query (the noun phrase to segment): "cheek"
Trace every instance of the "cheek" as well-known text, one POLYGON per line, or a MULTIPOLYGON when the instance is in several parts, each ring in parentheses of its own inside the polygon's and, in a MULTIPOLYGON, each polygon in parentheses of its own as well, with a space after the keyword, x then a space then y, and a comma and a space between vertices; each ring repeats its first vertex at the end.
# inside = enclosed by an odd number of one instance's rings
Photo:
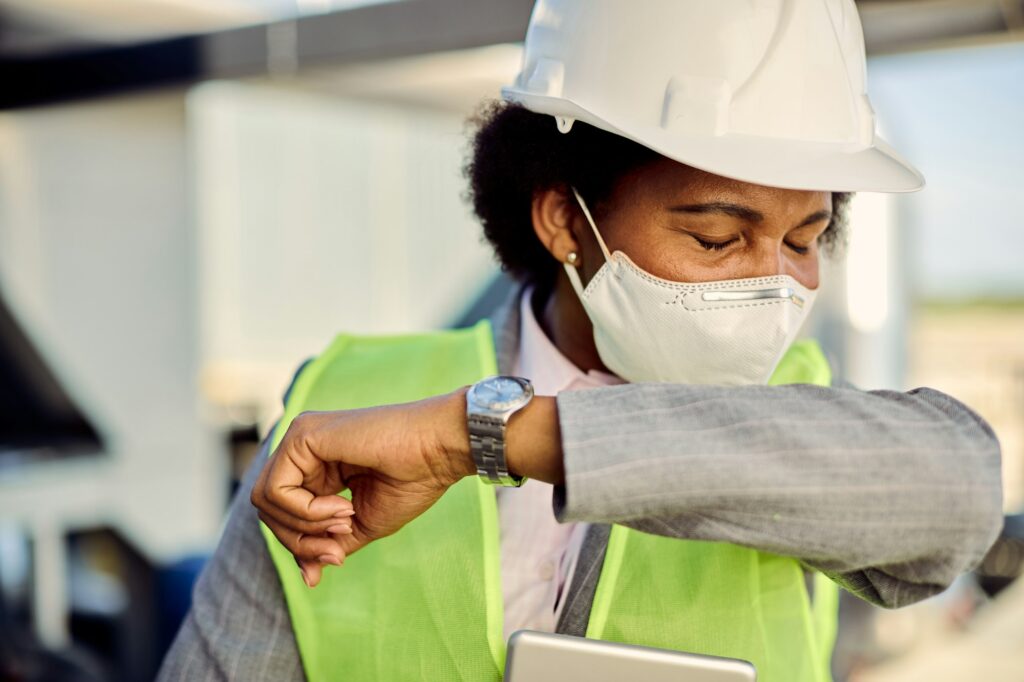
POLYGON ((613 219, 606 219, 604 223, 599 222, 598 226, 605 241, 610 251, 620 250, 626 253, 632 258, 634 253, 646 253, 653 245, 653 239, 656 229, 651 220, 644 212, 636 211, 618 212, 613 219))
POLYGON ((703 265, 691 250, 686 249, 678 237, 637 243, 632 249, 623 249, 639 267, 657 277, 668 280, 683 282, 697 282, 709 279, 708 273, 714 270, 703 265))
POLYGON ((643 219, 639 218, 629 224, 619 223, 602 233, 610 251, 622 251, 642 269, 657 277, 677 281, 700 281, 704 269, 700 261, 687 246, 685 237, 656 223, 651 218, 643 219))
POLYGON ((716 254, 704 252, 698 247, 686 244, 686 237, 663 230, 658 234, 649 236, 645 239, 629 239, 613 248, 609 243, 611 250, 622 250, 637 266, 656 277, 671 281, 692 283, 739 278, 742 270, 732 259, 715 258, 716 254))

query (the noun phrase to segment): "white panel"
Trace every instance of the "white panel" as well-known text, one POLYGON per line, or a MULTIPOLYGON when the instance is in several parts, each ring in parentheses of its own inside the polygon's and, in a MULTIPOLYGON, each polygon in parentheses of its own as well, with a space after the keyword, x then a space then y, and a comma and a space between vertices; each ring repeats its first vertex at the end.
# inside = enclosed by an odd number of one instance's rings
POLYGON ((209 549, 222 519, 227 487, 226 458, 213 440, 213 428, 203 422, 197 386, 198 367, 194 243, 187 193, 183 94, 175 91, 8 112, 0 120, 0 284, 10 307, 63 386, 97 428, 106 446, 105 456, 6 469, 0 473, 0 516, 41 528, 55 536, 70 528, 111 525, 152 558, 169 558, 194 549, 209 549))
POLYGON ((414 108, 343 100, 306 94, 276 86, 218 82, 198 86, 188 98, 201 260, 200 280, 204 382, 208 395, 223 406, 242 405, 258 394, 263 417, 280 409, 280 393, 300 361, 322 350, 338 332, 385 333, 425 330, 446 326, 471 303, 495 270, 489 249, 481 243, 479 228, 462 199, 466 184, 461 173, 465 140, 462 117, 414 108))

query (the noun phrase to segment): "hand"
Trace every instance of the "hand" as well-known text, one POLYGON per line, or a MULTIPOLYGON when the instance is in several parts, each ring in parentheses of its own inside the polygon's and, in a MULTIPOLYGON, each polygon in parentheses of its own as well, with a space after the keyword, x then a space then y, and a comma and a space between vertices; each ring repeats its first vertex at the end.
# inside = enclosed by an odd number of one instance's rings
POLYGON ((251 500, 261 519, 295 557, 310 588, 318 584, 324 564, 341 565, 347 556, 371 542, 393 533, 431 507, 452 484, 476 471, 470 455, 465 416, 465 388, 453 393, 411 403, 353 410, 302 413, 294 419, 252 489, 251 500), (353 493, 351 502, 336 494, 347 489, 353 493))

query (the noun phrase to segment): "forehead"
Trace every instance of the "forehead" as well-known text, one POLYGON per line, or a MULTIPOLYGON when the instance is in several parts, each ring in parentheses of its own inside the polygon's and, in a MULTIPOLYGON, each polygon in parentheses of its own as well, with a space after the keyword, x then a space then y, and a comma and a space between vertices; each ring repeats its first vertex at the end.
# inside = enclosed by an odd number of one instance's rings
POLYGON ((668 159, 661 159, 625 175, 616 186, 614 198, 649 207, 716 202, 727 202, 748 206, 767 215, 832 210, 832 193, 827 191, 813 191, 778 188, 755 184, 714 174, 668 159))

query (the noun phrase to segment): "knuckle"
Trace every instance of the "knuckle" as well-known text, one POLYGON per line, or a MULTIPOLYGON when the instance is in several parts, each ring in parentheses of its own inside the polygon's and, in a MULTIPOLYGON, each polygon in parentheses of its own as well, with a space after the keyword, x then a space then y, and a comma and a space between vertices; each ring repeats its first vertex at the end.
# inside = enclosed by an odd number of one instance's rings
POLYGON ((302 429, 305 428, 305 422, 304 415, 307 413, 301 413, 293 418, 287 427, 284 434, 275 451, 275 453, 280 451, 295 439, 302 429))
POLYGON ((303 411, 292 419, 279 446, 279 449, 298 450, 312 450, 314 437, 318 430, 320 420, 317 412, 309 411, 303 411))
POLYGON ((303 411, 296 416, 292 421, 289 431, 295 430, 295 436, 302 436, 306 434, 314 428, 315 417, 315 413, 310 411, 303 411))
POLYGON ((272 505, 276 506, 280 506, 281 492, 277 486, 272 485, 268 485, 260 494, 263 500, 265 500, 265 504, 260 506, 268 506, 272 505))
POLYGON ((304 447, 310 448, 313 437, 318 432, 318 413, 306 411, 299 414, 296 419, 299 423, 296 434, 297 439, 304 447))

